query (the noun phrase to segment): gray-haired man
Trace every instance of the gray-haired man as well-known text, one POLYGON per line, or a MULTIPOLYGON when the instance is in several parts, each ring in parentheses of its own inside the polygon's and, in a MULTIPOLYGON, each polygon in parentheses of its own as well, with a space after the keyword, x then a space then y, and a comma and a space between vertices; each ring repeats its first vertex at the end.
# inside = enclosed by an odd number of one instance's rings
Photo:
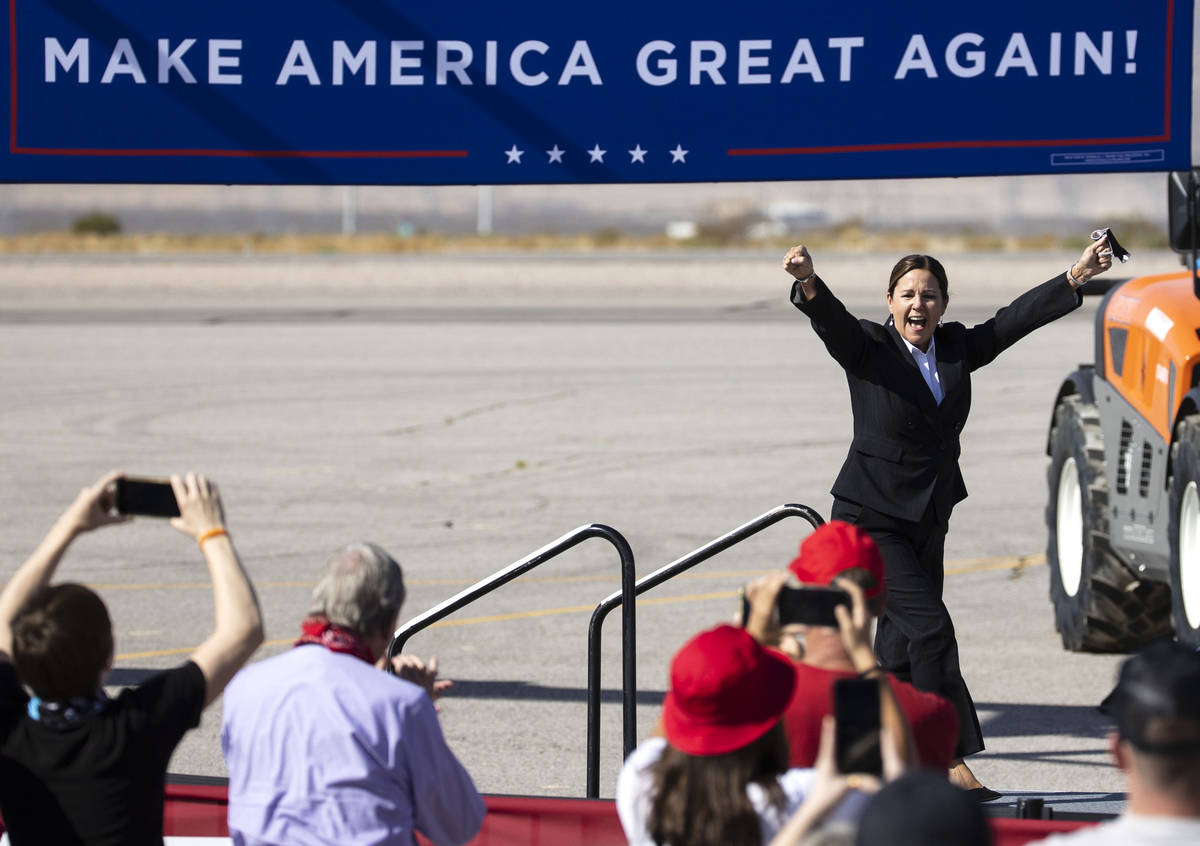
POLYGON ((295 648, 242 670, 225 692, 222 743, 229 774, 229 828, 236 844, 320 844, 415 843, 415 830, 438 845, 467 843, 479 830, 486 809, 467 772, 446 745, 432 700, 445 683, 435 682, 436 663, 406 662, 398 679, 379 669, 405 596, 400 566, 375 544, 363 543, 344 547, 328 560, 295 648))

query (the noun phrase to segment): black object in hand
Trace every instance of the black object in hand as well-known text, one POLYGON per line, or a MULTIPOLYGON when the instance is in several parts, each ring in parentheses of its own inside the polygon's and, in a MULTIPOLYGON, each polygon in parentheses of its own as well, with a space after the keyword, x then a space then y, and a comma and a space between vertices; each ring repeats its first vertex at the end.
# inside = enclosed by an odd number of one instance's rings
POLYGON ((1091 235, 1092 240, 1098 241, 1107 236, 1107 246, 1112 252, 1113 258, 1123 263, 1127 262, 1131 255, 1118 241, 1110 228, 1104 228, 1093 231, 1091 235))
POLYGON ((835 754, 838 771, 844 774, 859 773, 882 775, 882 761, 880 731, 880 696, 878 679, 836 679, 833 688, 835 727, 835 754))
POLYGON ((173 489, 167 480, 137 478, 118 478, 115 483, 115 506, 118 513, 126 515, 138 515, 160 517, 179 517, 180 513, 173 489))

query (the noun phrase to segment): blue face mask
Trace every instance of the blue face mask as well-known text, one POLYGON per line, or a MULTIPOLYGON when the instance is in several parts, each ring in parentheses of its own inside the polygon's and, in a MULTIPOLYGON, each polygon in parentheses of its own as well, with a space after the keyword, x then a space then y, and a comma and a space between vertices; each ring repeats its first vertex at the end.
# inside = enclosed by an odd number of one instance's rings
POLYGON ((82 724, 91 717, 104 711, 111 701, 102 689, 91 696, 77 697, 61 702, 46 701, 36 696, 30 698, 27 708, 27 712, 30 718, 52 729, 63 730, 73 728, 82 724))

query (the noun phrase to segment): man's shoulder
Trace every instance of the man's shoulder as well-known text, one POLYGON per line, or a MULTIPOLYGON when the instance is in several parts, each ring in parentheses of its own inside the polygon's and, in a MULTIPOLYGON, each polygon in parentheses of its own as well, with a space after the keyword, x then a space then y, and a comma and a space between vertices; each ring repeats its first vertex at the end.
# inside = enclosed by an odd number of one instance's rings
POLYGON ((798 677, 814 681, 827 681, 831 683, 836 679, 853 677, 857 675, 853 670, 843 670, 827 668, 802 661, 795 663, 795 669, 798 677))
POLYGON ((17 677, 15 670, 11 662, 0 662, 0 736, 6 736, 11 730, 24 712, 28 702, 28 698, 17 677))
POLYGON ((206 690, 206 680, 198 665, 190 661, 174 668, 156 673, 137 685, 124 688, 113 700, 111 706, 102 712, 101 716, 113 720, 125 719, 137 714, 164 709, 173 710, 178 709, 198 713, 203 707, 206 690))
POLYGON ((1048 846, 1123 846, 1130 843, 1153 844, 1188 844, 1200 842, 1200 818, 1127 814, 1111 821, 1073 831, 1056 834, 1036 843, 1048 846))
POLYGON ((401 680, 354 656, 332 652, 318 645, 305 645, 246 666, 236 674, 225 691, 225 702, 236 702, 244 698, 265 698, 278 699, 279 692, 286 689, 334 690, 352 686, 368 694, 370 698, 382 698, 398 703, 418 700, 424 692, 419 686, 401 680))
POLYGON ((827 712, 831 707, 831 690, 835 681, 846 678, 854 678, 858 675, 853 670, 836 670, 802 662, 795 663, 797 679, 796 687, 788 711, 794 711, 798 708, 806 712, 813 707, 827 712))

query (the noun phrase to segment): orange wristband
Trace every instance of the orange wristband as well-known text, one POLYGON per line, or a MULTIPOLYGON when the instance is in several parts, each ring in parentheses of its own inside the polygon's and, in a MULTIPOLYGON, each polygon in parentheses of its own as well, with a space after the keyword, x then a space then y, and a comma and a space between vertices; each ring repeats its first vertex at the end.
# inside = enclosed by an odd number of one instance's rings
POLYGON ((227 536, 228 532, 225 528, 217 527, 208 530, 199 536, 196 540, 198 546, 202 548, 205 542, 212 538, 220 536, 227 536))

